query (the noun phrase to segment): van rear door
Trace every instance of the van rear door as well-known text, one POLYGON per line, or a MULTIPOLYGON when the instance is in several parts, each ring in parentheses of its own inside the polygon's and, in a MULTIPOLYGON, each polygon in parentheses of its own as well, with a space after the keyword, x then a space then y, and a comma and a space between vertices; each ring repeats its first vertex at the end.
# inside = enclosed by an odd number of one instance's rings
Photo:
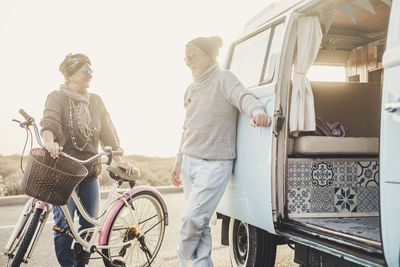
POLYGON ((380 158, 381 165, 380 178, 381 182, 380 189, 381 224, 383 247, 385 258, 388 266, 400 266, 400 173, 399 169, 400 157, 400 0, 393 0, 392 4, 386 48, 383 58, 384 75, 383 86, 381 127, 380 158))

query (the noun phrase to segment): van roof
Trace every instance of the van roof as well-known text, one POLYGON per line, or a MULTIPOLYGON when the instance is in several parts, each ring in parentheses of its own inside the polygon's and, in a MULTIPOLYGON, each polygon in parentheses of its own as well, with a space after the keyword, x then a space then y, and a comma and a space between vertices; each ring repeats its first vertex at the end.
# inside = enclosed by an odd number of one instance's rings
POLYGON ((255 16, 247 22, 245 26, 242 35, 243 37, 261 26, 268 21, 284 13, 300 3, 306 1, 304 0, 279 0, 281 1, 276 0, 276 1, 270 4, 255 16))

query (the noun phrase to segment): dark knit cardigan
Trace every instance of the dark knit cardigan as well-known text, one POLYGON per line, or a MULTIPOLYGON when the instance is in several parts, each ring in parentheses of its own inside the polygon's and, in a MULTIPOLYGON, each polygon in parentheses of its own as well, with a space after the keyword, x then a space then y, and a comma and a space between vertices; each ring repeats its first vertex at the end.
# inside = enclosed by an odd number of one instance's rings
MULTIPOLYGON (((71 138, 69 123, 70 116, 69 99, 63 92, 57 90, 49 94, 47 98, 41 122, 42 127, 41 132, 48 130, 54 134, 54 141, 64 148, 62 151, 79 159, 84 160, 98 153, 99 143, 103 146, 111 146, 113 150, 120 150, 120 142, 108 112, 101 98, 95 94, 90 94, 89 108, 93 124, 96 128, 96 130, 91 137, 89 143, 83 151, 80 151, 74 147, 71 138)), ((73 120, 73 131, 78 147, 82 147, 85 143, 85 139, 83 135, 81 135, 76 120, 73 120)), ((86 166, 89 172, 88 178, 96 178, 101 172, 101 164, 91 164, 86 166)))

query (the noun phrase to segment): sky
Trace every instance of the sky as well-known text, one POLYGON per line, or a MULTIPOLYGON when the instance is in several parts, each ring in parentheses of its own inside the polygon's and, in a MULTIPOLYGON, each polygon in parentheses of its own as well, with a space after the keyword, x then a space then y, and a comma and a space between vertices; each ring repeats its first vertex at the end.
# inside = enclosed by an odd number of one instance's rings
POLYGON ((0 0, 0 155, 21 154, 25 138, 25 131, 12 122, 12 118, 21 119, 18 110, 22 107, 39 122, 42 116, 46 97, 52 90, 57 90, 64 80, 58 69, 60 63, 68 53, 85 53, 91 60, 94 73, 89 91, 100 95, 105 103, 115 126, 126 154, 167 157, 175 155, 178 148, 184 116, 183 93, 192 78, 183 61, 185 44, 195 37, 219 35, 224 41, 218 61, 223 65, 231 43, 238 38, 246 22, 269 4, 272 0, 149 0, 145 1, 125 0, 104 1, 100 0, 0 0))

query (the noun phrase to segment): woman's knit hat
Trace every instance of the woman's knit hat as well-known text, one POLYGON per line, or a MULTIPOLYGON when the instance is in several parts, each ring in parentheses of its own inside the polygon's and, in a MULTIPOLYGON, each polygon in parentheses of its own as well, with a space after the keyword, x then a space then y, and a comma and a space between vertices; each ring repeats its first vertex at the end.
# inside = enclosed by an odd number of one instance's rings
POLYGON ((191 44, 199 48, 200 49, 214 61, 216 61, 216 57, 218 56, 219 52, 219 48, 222 46, 223 42, 221 38, 217 36, 212 36, 214 37, 202 37, 196 38, 188 42, 187 45, 191 44))
POLYGON ((69 53, 62 62, 59 67, 60 72, 63 74, 66 80, 76 72, 84 65, 86 64, 91 65, 90 59, 85 55, 83 54, 73 54, 69 53))

